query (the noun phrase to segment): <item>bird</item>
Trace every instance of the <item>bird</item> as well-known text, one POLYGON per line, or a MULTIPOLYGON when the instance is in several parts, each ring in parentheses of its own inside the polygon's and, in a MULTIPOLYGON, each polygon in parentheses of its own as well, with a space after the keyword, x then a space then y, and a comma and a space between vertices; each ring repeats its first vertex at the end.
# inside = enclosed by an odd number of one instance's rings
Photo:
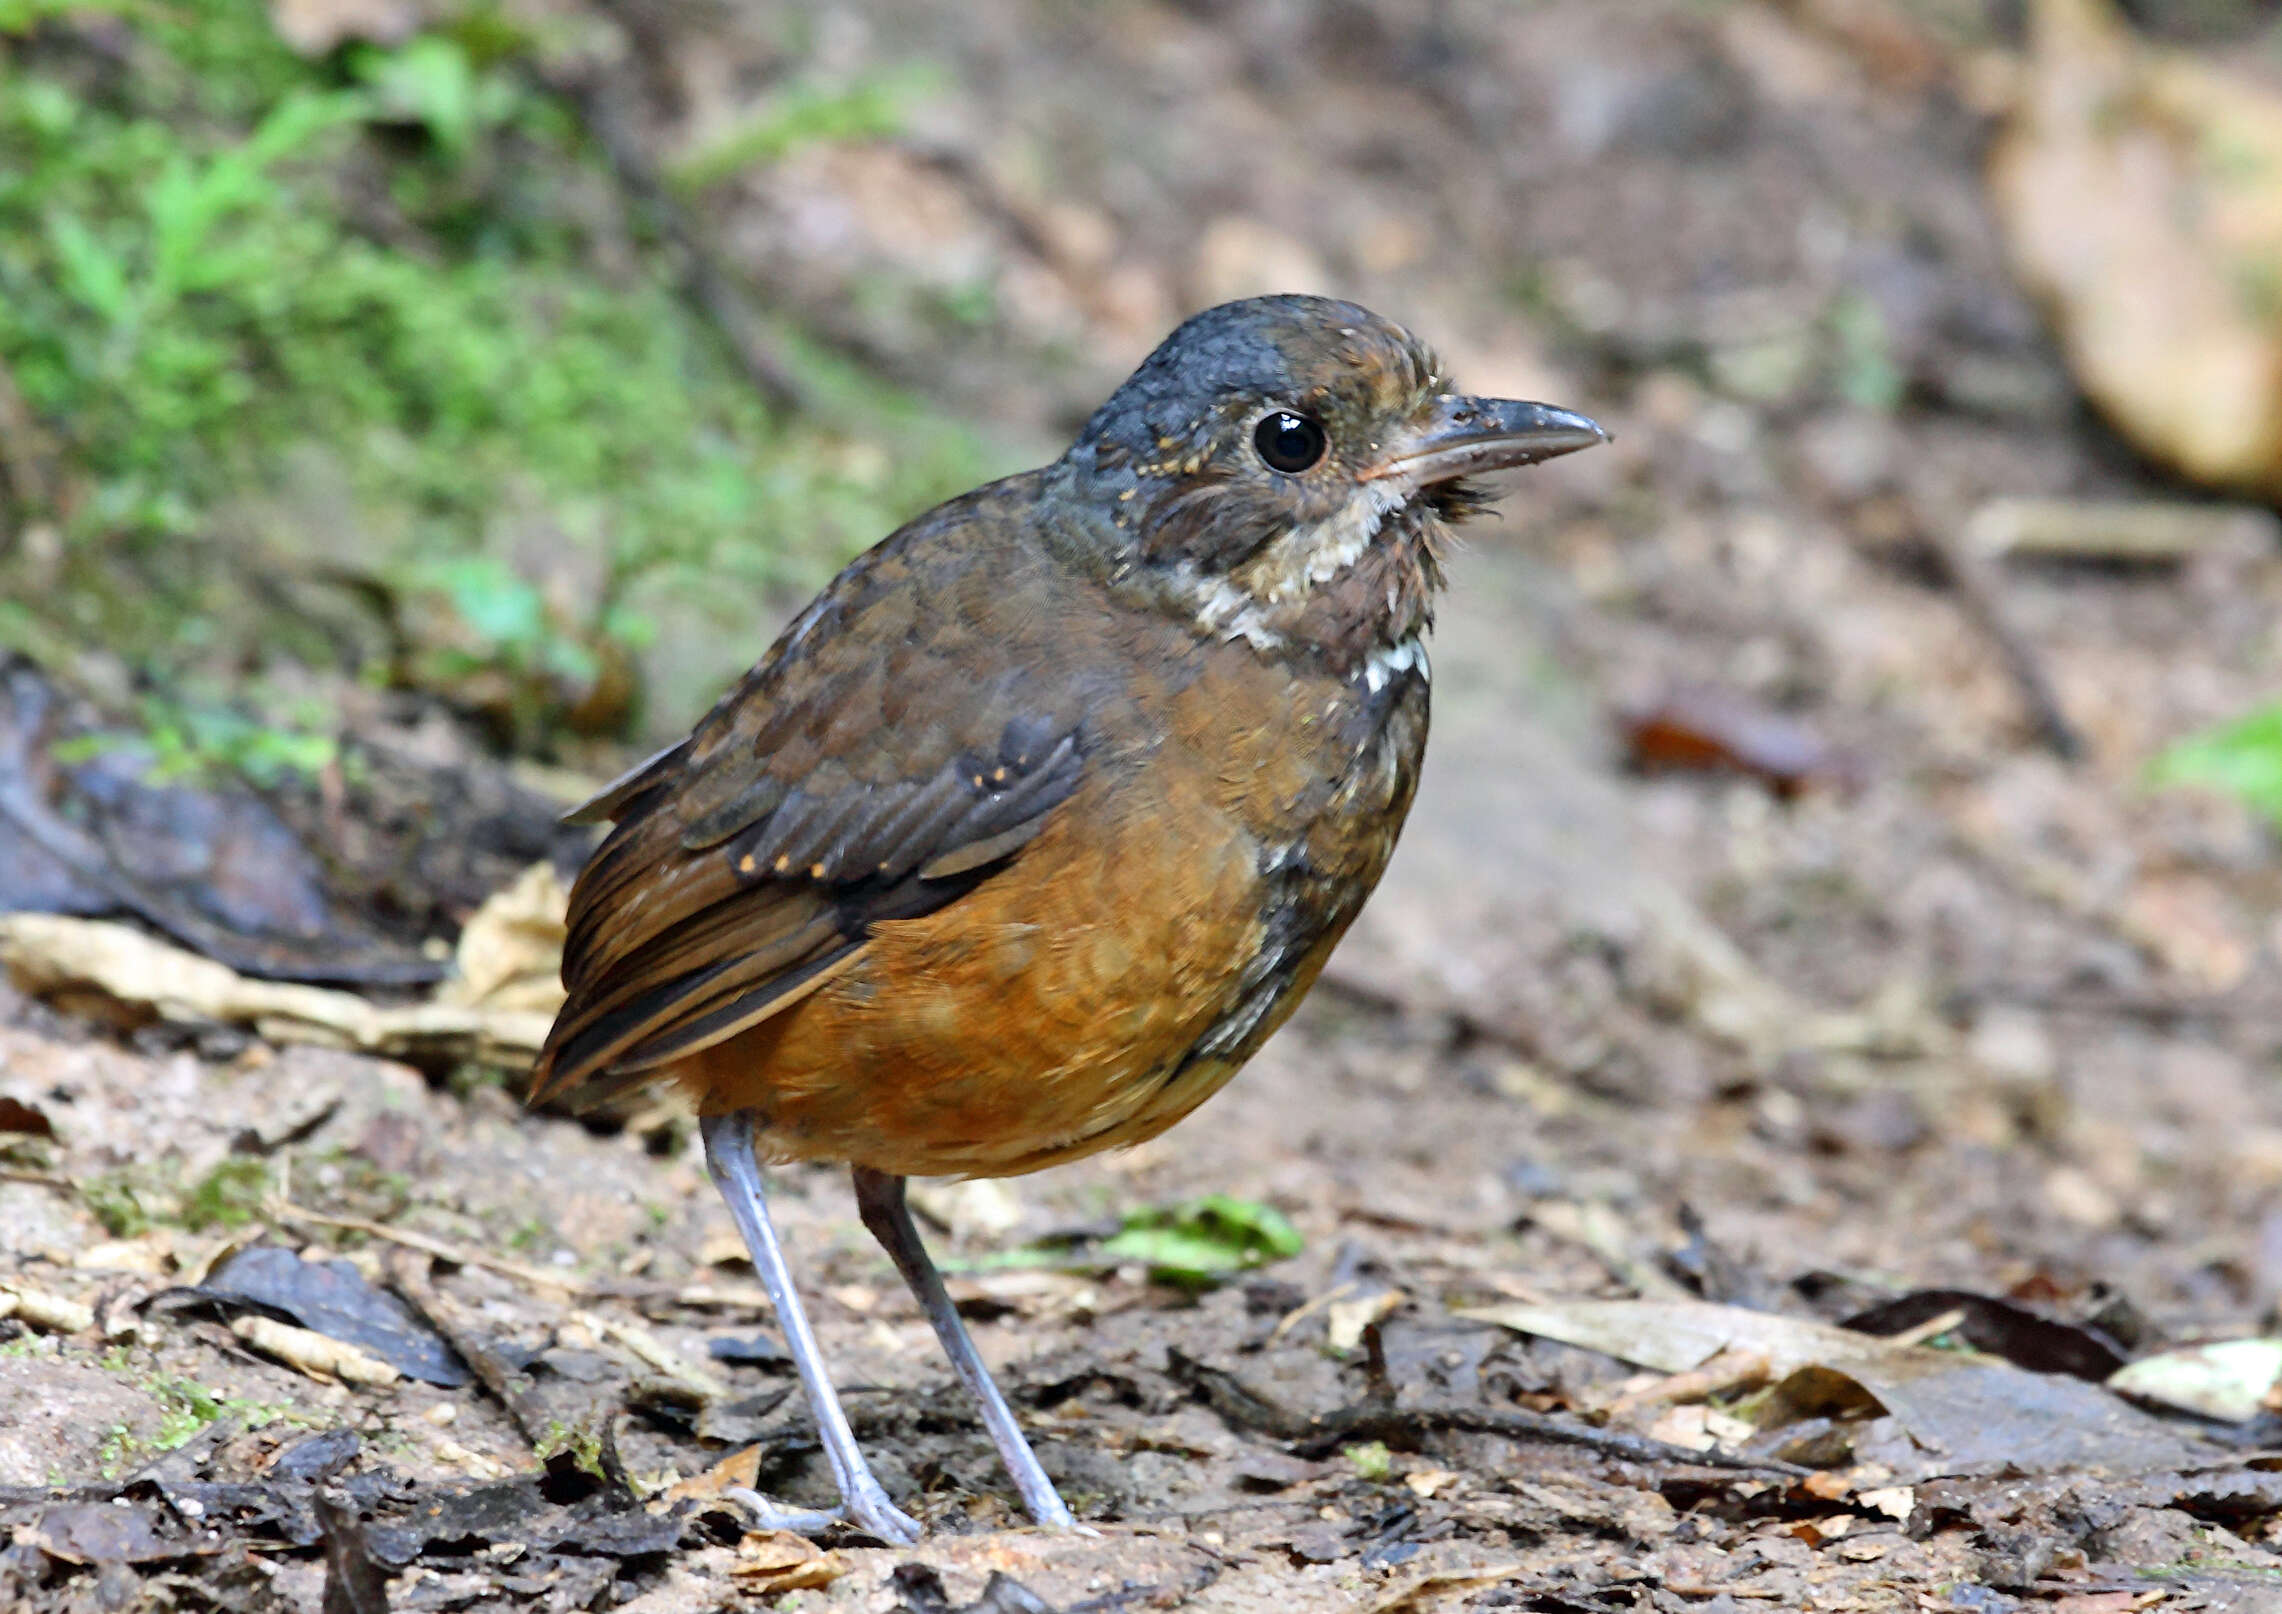
POLYGON ((1181 323, 1099 407, 1058 460, 956 497, 910 521, 846 566, 686 738, 631 769, 569 817, 613 826, 573 883, 562 968, 566 998, 534 1068, 529 1098, 586 1110, 654 1080, 676 1084, 694 1104, 705 1158, 777 1313, 842 1500, 835 1510, 787 1509, 747 1491, 739 1499, 775 1525, 814 1532, 839 1522, 894 1545, 922 1534, 870 1471, 837 1397, 766 1204, 763 1165, 828 1161, 850 1167, 858 1212, 917 1299, 1037 1525, 1077 1527, 960 1321, 905 1202, 911 1176, 1013 1176, 1156 1137, 1221 1088, 1295 1009, 1383 873, 1414 795, 1427 735, 1431 668, 1425 648, 1452 528, 1490 506, 1479 477, 1607 442, 1599 424, 1566 408, 1455 392, 1433 350, 1402 326, 1347 301, 1279 294, 1210 307, 1181 323))

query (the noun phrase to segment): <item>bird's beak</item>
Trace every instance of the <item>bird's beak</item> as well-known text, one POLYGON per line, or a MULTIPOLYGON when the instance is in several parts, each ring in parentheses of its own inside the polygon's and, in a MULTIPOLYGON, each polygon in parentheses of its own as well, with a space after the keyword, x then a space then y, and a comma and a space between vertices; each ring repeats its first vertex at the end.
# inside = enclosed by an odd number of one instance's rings
POLYGON ((1414 487, 1424 487, 1476 474, 1533 464, 1612 440, 1608 431, 1584 415, 1545 404, 1524 401, 1447 396, 1439 400, 1434 413, 1403 440, 1390 444, 1391 454, 1360 472, 1360 481, 1399 477, 1414 487))

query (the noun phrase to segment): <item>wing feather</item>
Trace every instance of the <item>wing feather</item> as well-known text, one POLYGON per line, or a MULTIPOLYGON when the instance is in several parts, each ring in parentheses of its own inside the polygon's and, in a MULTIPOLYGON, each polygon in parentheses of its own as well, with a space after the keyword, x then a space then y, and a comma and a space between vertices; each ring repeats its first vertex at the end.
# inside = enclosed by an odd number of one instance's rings
POLYGON ((629 771, 580 812, 616 824, 573 888, 563 970, 567 998, 533 1076, 532 1096, 586 1107, 785 1008, 857 960, 875 923, 934 911, 966 894, 1017 855, 1083 778, 1090 746, 1084 678, 1039 676, 989 622, 1005 595, 1005 556, 951 565, 924 545, 960 512, 957 504, 934 514, 854 563, 689 738, 629 771), (966 671, 982 643, 1002 659, 985 679, 966 671))

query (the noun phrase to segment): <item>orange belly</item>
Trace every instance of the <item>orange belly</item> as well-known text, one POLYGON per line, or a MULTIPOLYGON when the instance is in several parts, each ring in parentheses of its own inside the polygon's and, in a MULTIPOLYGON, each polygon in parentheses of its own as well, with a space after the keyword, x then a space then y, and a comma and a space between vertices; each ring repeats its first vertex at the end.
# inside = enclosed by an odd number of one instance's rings
MULTIPOLYGON (((1242 1059, 1182 1059, 1237 1002, 1240 974, 1262 939, 1257 841, 1211 798, 1211 779, 1174 777, 1115 794, 1098 785, 1079 792, 1011 866, 956 903, 920 918, 883 922, 846 966, 809 996, 746 1032, 695 1054, 671 1070, 707 1114, 755 1110, 761 1146, 777 1158, 842 1160, 898 1175, 1011 1175, 1156 1134, 1224 1084, 1242 1059), (1148 801, 1146 814, 1120 812, 1114 801, 1148 801)), ((1328 953, 1328 937, 1262 1031, 1287 1015, 1328 953)))

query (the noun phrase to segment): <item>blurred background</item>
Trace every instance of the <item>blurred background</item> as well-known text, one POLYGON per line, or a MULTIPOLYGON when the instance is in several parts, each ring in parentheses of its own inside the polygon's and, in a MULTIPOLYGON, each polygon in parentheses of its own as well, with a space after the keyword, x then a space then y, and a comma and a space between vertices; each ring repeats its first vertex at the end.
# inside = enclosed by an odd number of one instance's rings
MULTIPOLYGON (((2282 1294, 2282 11, 2269 0, 883 0, 827 5, 741 0, 0 0, 0 906, 10 1035, 65 1037, 36 999, 125 1028, 137 1051, 237 1069, 266 1038, 344 1041, 426 1071, 436 1136, 457 1135, 468 1071, 517 1069, 552 1002, 551 926, 585 842, 552 815, 643 750, 681 733, 845 559, 943 496, 1055 455, 1094 404, 1187 312, 1262 291, 1352 296, 1427 335, 1469 391, 1551 400, 1606 421, 1616 444, 1527 474, 1457 558, 1438 641, 1433 770, 1399 862, 1310 1011, 1227 1099, 1230 1126, 1019 1189, 1056 1205, 1224 1187, 1282 1205, 1322 1251, 1340 1227, 1458 1229, 1540 1276, 1690 1248, 1684 1203, 1756 1272, 1842 1267, 2095 1309, 2120 1287, 2175 1334, 2259 1328, 2282 1294), (151 985, 152 963, 28 921, 121 921, 228 969, 213 995, 151 985), (281 979, 462 1015, 446 1033, 253 994, 281 979)), ((163 1106, 118 1136, 63 1127, 59 1171, 172 1160, 121 1191, 179 1220, 231 1136, 163 1106)), ((438 1167, 429 1188, 492 1233, 493 1186, 438 1167)), ((14 1254, 98 1235, 50 1208, 14 1254)))

